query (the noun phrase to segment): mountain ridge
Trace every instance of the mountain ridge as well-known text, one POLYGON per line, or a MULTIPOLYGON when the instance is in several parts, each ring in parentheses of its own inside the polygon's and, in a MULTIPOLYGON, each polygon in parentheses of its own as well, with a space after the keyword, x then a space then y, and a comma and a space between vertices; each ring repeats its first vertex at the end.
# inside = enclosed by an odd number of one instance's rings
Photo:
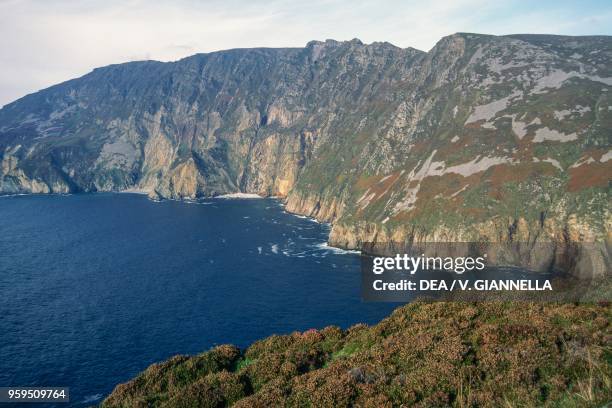
MULTIPOLYGON (((225 53, 231 51, 258 50, 259 49, 268 50, 298 50, 302 47, 274 47, 260 46, 262 47, 232 48, 207 52, 199 52, 175 60, 167 61, 152 59, 138 60, 115 63, 93 68, 90 72, 84 74, 78 77, 69 79, 42 89, 27 94, 17 99, 7 103, 3 107, 10 105, 17 101, 26 97, 59 85, 72 81, 80 79, 98 70, 102 70, 109 67, 128 64, 153 63, 170 64, 175 63, 201 55, 208 55, 218 53, 225 53)), ((495 35, 469 32, 457 32, 446 36, 441 39, 464 35, 469 35, 513 38, 522 40, 526 40, 530 38, 539 38, 570 39, 574 38, 581 39, 610 39, 612 36, 604 35, 581 35, 575 36, 551 34, 530 34, 526 33, 520 34, 495 35)), ((363 43, 358 37, 351 40, 337 40, 333 39, 319 40, 312 40, 307 43, 305 47, 316 44, 324 44, 328 41, 339 43, 347 43, 355 40, 364 45, 369 45, 373 46, 381 44, 388 45, 398 49, 419 51, 425 54, 428 52, 410 46, 403 48, 387 41, 374 41, 370 43, 363 43)))
POLYGON ((604 272, 609 266, 608 247, 612 241, 610 202, 612 103, 607 87, 612 86, 612 36, 577 37, 521 34, 504 36, 458 33, 442 38, 429 52, 382 43, 363 44, 360 40, 309 42, 305 48, 270 48, 238 49, 195 55, 173 62, 145 61, 111 65, 17 100, 0 109, 0 193, 52 193, 101 191, 146 190, 153 198, 193 198, 238 192, 284 197, 288 210, 332 222, 331 244, 358 249, 364 242, 417 241, 554 241, 561 247, 572 243, 595 242, 603 243, 596 257, 604 272))

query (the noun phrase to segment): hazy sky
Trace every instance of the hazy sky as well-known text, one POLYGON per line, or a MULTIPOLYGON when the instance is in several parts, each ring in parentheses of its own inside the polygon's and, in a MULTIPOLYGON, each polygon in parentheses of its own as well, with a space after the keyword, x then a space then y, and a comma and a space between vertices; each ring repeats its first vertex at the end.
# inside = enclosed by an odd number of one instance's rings
POLYGON ((331 38, 339 40, 358 38, 365 42, 388 41, 398 46, 429 50, 441 37, 457 32, 474 32, 494 34, 525 33, 545 33, 575 35, 612 34, 612 1, 547 1, 492 0, 392 1, 327 0, 292 1, 278 0, 214 0, 206 1, 184 0, 153 1, 137 0, 0 0, 0 106, 26 94, 86 73, 99 66, 142 59, 174 60, 196 53, 230 48, 264 46, 272 47, 303 46, 310 40, 331 38))

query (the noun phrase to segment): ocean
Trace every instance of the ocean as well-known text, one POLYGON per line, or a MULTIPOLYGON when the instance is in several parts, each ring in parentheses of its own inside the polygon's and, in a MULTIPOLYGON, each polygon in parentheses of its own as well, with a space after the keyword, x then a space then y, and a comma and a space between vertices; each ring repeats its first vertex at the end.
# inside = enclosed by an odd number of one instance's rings
POLYGON ((119 383, 127 381, 151 364, 178 354, 197 354, 219 344, 230 343, 242 347, 267 336, 335 325, 345 328, 357 323, 375 323, 390 313, 399 304, 363 302, 360 298, 360 260, 358 254, 325 246, 330 226, 285 212, 280 202, 272 199, 213 199, 195 202, 151 201, 141 194, 105 194, 0 196, 0 386, 64 386, 70 388, 70 406, 86 406, 98 403, 119 383))

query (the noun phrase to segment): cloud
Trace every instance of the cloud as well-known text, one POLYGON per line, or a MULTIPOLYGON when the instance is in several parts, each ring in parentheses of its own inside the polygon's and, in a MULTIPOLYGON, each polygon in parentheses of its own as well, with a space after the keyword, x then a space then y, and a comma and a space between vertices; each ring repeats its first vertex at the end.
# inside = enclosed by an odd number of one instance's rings
POLYGON ((66 0, 0 0, 0 105, 47 86, 87 73, 94 67, 140 59, 174 60, 196 53, 224 49, 262 46, 273 47, 302 47, 310 40, 331 38, 342 40, 358 38, 365 42, 388 41, 398 46, 429 50, 441 37, 460 31, 483 32, 494 34, 518 32, 546 32, 564 34, 609 34, 612 20, 609 11, 582 6, 578 12, 568 5, 543 4, 540 8, 528 1, 493 2, 481 0, 404 1, 314 0, 300 2, 285 0, 210 0, 206 1, 184 0, 165 0, 153 2, 141 0, 88 0, 77 2, 66 0))

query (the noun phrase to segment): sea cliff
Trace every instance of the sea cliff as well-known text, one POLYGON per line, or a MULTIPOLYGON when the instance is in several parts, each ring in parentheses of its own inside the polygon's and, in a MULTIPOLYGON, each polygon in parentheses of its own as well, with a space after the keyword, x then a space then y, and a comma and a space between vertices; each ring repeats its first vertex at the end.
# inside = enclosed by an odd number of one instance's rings
POLYGON ((137 190, 146 192, 154 199, 191 199, 240 192, 285 198, 288 210, 333 223, 330 244, 357 249, 363 242, 467 240, 550 242, 562 249, 575 244, 598 243, 596 276, 609 270, 612 239, 610 197, 612 106, 612 39, 606 36, 574 37, 539 35, 493 36, 460 32, 442 39, 428 52, 381 43, 314 41, 301 48, 269 49, 241 49, 199 54, 171 63, 144 61, 102 67, 84 76, 26 96, 0 109, 0 193, 54 193, 137 190))

